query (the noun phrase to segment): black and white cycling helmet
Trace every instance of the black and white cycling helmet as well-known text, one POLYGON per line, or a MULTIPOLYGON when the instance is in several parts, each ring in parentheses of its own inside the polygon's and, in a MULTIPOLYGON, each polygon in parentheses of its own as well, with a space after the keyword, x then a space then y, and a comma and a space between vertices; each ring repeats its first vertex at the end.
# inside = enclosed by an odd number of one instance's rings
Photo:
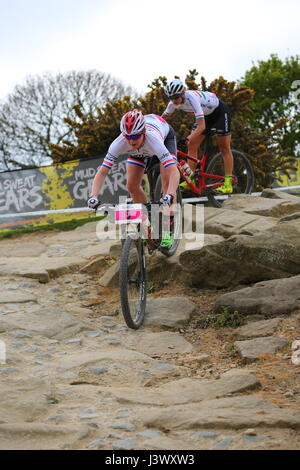
POLYGON ((185 87, 184 83, 180 80, 179 79, 175 79, 170 82, 170 83, 166 85, 165 90, 166 95, 171 99, 173 98, 175 99, 180 96, 183 92, 185 87))

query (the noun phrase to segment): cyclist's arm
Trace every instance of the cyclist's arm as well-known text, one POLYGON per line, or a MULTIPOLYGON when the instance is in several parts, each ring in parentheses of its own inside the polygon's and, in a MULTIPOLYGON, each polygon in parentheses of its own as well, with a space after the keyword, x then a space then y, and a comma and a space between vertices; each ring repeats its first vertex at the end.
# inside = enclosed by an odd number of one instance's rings
POLYGON ((198 145, 201 139, 201 136, 204 132, 206 128, 205 118, 203 110, 200 104, 196 100, 192 103, 191 103, 194 109, 195 116, 196 122, 196 127, 190 134, 187 138, 189 140, 189 144, 196 145, 198 145))
POLYGON ((197 120, 197 127, 193 130, 188 138, 190 138, 192 136, 198 136, 202 135, 206 128, 205 119, 203 118, 197 120))
POLYGON ((163 111, 162 117, 167 120, 175 110, 175 105, 171 102, 170 101, 167 107, 164 112, 163 111))
POLYGON ((169 182, 166 194, 171 194, 174 198, 179 184, 180 176, 177 166, 178 165, 170 165, 169 167, 165 169, 166 176, 169 177, 169 182))
POLYGON ((168 113, 164 112, 161 116, 163 119, 168 120, 169 117, 170 119, 171 113, 168 113))
POLYGON ((188 138, 189 139, 197 138, 201 136, 205 130, 206 128, 204 112, 201 103, 199 96, 195 93, 190 93, 188 97, 188 102, 189 100, 190 105, 193 110, 197 124, 196 127, 191 133, 188 138))
POLYGON ((180 176, 177 166, 178 161, 177 160, 176 155, 170 153, 163 143, 157 149, 156 155, 159 157, 160 162, 164 169, 164 174, 168 181, 168 186, 166 190, 166 194, 171 194, 175 197, 179 182, 180 176))
POLYGON ((89 197, 97 197, 103 185, 105 179, 110 170, 111 169, 102 165, 98 170, 93 180, 91 192, 89 197))
POLYGON ((98 170, 95 176, 93 181, 92 186, 90 197, 97 197, 103 185, 104 181, 110 170, 114 164, 117 160, 119 155, 126 152, 126 142, 124 142, 125 139, 121 136, 120 136, 114 140, 110 146, 107 154, 104 159, 102 164, 98 170))

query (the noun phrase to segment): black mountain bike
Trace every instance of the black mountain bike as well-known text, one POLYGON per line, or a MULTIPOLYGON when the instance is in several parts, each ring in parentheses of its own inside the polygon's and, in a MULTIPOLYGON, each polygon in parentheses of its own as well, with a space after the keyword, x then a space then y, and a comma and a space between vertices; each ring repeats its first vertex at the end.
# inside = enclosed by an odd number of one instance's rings
MULTIPOLYGON (((115 213, 115 221, 121 227, 122 245, 122 249, 120 258, 119 281, 119 289, 122 312, 126 323, 129 328, 138 329, 143 323, 146 311, 147 289, 147 250, 150 255, 157 249, 166 256, 172 256, 177 249, 181 238, 182 222, 182 218, 181 197, 180 202, 175 205, 174 213, 170 227, 170 232, 173 238, 173 244, 168 248, 161 246, 162 234, 162 228, 164 216, 160 202, 151 202, 144 204, 127 204, 119 206, 108 205, 104 205, 98 208, 98 210, 104 208, 106 212, 113 209, 115 213)), ((154 188, 157 195, 160 190, 154 188)))

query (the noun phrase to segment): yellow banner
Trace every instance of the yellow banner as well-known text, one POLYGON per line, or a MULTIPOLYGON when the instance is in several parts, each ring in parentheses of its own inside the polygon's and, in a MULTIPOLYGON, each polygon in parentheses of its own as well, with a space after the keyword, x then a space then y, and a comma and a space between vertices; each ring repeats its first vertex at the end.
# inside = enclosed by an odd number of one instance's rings
MULTIPOLYGON (((87 209, 87 200, 90 193, 93 180, 98 168, 102 164, 103 156, 98 156, 100 158, 76 160, 56 165, 0 173, 0 229, 19 228, 26 226, 50 224, 56 222, 87 217, 90 213, 87 209), (69 210, 76 209, 78 211, 54 214, 46 211, 63 210, 69 210)), ((126 179, 126 156, 124 155, 118 161, 111 170, 105 181, 99 196, 102 203, 117 203, 120 196, 127 196, 126 179)))
POLYGON ((297 169, 289 172, 289 177, 280 173, 279 172, 278 177, 276 181, 275 187, 283 187, 300 185, 300 159, 298 159, 297 162, 297 169))

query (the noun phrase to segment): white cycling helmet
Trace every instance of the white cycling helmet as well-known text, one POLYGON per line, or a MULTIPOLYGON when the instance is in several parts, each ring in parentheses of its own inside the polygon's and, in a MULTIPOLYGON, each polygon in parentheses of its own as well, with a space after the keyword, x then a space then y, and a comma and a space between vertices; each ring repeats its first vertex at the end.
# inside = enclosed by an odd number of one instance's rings
POLYGON ((168 98, 179 97, 183 92, 185 87, 184 83, 180 80, 179 79, 175 79, 170 82, 170 83, 166 85, 165 90, 165 92, 168 97, 168 98))
POLYGON ((141 111, 135 109, 128 112, 122 117, 120 125, 120 129, 123 135, 132 135, 141 134, 145 128, 145 119, 141 111))

